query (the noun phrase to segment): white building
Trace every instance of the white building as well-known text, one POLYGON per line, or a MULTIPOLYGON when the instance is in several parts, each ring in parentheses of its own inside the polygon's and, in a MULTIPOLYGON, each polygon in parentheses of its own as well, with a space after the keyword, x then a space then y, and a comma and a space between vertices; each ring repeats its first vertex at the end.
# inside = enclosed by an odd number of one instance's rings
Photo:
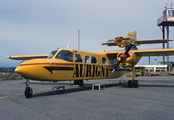
POLYGON ((167 65, 135 65, 135 67, 145 67, 147 73, 148 72, 167 72, 167 65))

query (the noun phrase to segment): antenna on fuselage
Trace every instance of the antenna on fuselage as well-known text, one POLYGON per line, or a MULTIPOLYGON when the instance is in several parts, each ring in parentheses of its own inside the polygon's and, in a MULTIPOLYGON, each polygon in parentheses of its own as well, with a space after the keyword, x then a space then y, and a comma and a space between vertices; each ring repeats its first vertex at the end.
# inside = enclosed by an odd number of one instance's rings
POLYGON ((67 49, 69 49, 70 41, 70 39, 67 46, 67 49))
POLYGON ((56 44, 56 49, 60 49, 59 48, 56 44))

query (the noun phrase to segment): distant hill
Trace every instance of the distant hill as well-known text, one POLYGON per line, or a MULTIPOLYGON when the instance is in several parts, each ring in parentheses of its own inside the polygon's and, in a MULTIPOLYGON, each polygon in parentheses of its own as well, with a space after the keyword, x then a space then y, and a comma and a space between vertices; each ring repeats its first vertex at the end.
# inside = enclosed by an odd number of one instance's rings
POLYGON ((14 73, 15 71, 15 67, 0 67, 0 72, 10 73, 14 73))
POLYGON ((15 72, 15 67, 0 67, 0 81, 11 80, 20 80, 24 78, 22 77, 18 74, 15 72))

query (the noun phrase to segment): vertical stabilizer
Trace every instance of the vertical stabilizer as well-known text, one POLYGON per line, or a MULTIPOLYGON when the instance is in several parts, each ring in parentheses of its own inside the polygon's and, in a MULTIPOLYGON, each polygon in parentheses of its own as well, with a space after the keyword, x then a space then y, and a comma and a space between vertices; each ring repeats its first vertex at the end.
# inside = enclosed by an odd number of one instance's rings
POLYGON ((130 32, 129 31, 128 36, 130 36, 136 39, 136 31, 132 31, 134 32, 130 32))

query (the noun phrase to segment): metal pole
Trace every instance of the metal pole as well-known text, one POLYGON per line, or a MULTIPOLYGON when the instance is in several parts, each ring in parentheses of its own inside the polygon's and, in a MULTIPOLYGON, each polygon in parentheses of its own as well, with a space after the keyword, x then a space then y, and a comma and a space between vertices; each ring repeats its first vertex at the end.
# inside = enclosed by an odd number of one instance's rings
MULTIPOLYGON (((167 40, 169 40, 169 25, 167 25, 167 40)), ((167 41, 167 49, 169 49, 169 41, 167 41)), ((169 62, 169 56, 167 56, 167 62, 169 62)))
MULTIPOLYGON (((163 39, 165 39, 165 28, 164 24, 162 29, 163 35, 163 39)), ((163 49, 165 49, 165 43, 163 43, 163 49)), ((165 62, 165 56, 163 56, 163 62, 165 62)))
POLYGON ((78 50, 80 50, 80 30, 78 30, 78 50))
MULTIPOLYGON (((169 60, 169 56, 167 54, 167 64, 169 68, 169 73, 170 71, 170 67, 169 60)), ((169 40, 169 25, 167 25, 167 40, 169 40)), ((167 49, 169 49, 169 41, 167 41, 167 49)))

